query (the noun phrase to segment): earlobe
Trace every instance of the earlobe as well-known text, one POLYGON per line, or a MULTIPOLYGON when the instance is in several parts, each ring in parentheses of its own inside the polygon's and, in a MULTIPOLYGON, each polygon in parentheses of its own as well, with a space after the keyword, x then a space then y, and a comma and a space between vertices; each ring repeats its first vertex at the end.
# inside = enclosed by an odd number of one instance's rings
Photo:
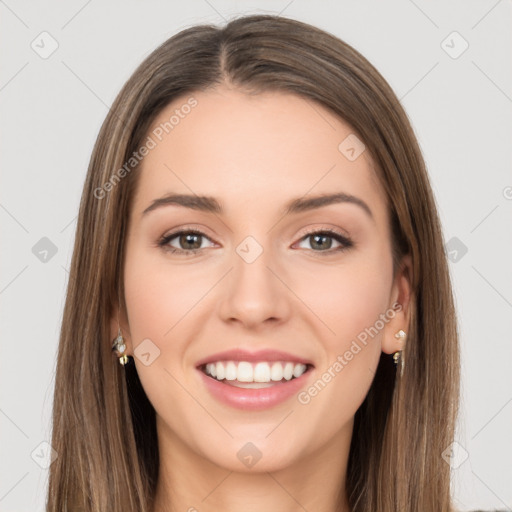
POLYGON ((128 363, 128 355, 125 353, 126 349, 126 345, 120 329, 119 327, 118 334, 113 343, 112 349, 116 351, 116 355, 118 358, 120 364, 124 366, 128 363))
POLYGON ((122 343, 119 345, 125 345, 129 352, 131 349, 130 332, 124 321, 124 318, 119 317, 119 310, 117 306, 113 310, 110 321, 110 336, 111 346, 115 341, 122 337, 122 343))
POLYGON ((402 312, 404 311, 400 303, 396 303, 394 308, 395 315, 386 326, 383 334, 382 345, 382 352, 389 354, 394 354, 404 348, 409 327, 406 321, 406 315, 402 312))
POLYGON ((409 325, 411 313, 412 297, 412 261, 409 255, 405 255, 396 274, 390 298, 390 308, 393 312, 393 316, 386 326, 382 342, 382 351, 388 354, 395 354, 399 351, 403 350, 407 338, 407 334, 410 330, 409 325))

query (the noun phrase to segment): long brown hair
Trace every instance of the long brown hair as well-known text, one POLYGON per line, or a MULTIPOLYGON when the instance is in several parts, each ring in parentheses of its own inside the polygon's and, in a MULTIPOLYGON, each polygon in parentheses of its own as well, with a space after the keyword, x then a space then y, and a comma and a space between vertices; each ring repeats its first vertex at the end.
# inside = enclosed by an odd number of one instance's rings
POLYGON ((122 367, 112 355, 110 321, 118 298, 125 309, 122 277, 128 214, 140 172, 125 165, 144 142, 152 121, 169 102, 226 82, 246 92, 285 91, 322 105, 347 122, 369 150, 387 198, 392 226, 395 269, 405 253, 412 257, 412 305, 403 376, 395 371, 391 357, 383 353, 370 391, 356 414, 345 489, 353 512, 447 512, 451 510, 450 467, 442 455, 453 440, 459 397, 459 347, 451 286, 438 215, 421 152, 407 116, 388 83, 360 53, 333 35, 299 21, 268 15, 239 16, 223 27, 204 25, 189 28, 171 37, 146 58, 121 90, 104 122, 94 148, 83 189, 60 337, 54 398, 52 444, 58 455, 50 468, 47 511, 82 510, 89 512, 151 511, 159 464, 154 410, 144 393, 133 364, 122 367))

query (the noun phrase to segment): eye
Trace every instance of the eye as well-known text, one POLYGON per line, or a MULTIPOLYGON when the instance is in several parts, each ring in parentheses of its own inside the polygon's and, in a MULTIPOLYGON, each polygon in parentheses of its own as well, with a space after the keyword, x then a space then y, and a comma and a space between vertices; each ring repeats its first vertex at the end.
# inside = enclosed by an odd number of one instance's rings
POLYGON ((353 242, 346 236, 334 230, 320 230, 316 231, 309 231, 301 240, 302 242, 310 240, 310 248, 315 252, 326 252, 330 253, 345 250, 353 246, 353 242), (332 249, 333 244, 333 239, 339 246, 332 249))
MULTIPOLYGON (((158 242, 158 246, 173 254, 193 255, 205 248, 214 246, 213 242, 209 245, 204 246, 203 242, 212 241, 202 232, 195 229, 183 229, 164 236, 158 242)), ((311 231, 301 238, 301 243, 310 240, 310 249, 314 252, 331 254, 335 252, 346 250, 354 245, 352 241, 345 235, 336 231, 329 229, 311 231), (333 241, 339 245, 333 248, 333 241)))
POLYGON ((202 242, 209 239, 205 234, 200 231, 191 229, 183 229, 164 236, 158 241, 158 246, 171 253, 194 254, 205 248, 202 242))

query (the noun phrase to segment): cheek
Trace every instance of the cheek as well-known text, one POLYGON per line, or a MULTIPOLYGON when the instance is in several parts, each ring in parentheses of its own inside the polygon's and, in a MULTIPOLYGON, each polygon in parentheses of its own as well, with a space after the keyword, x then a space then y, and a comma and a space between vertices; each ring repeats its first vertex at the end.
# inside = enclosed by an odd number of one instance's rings
POLYGON ((391 265, 383 254, 383 258, 361 258, 354 264, 348 261, 336 266, 316 267, 314 274, 314 279, 305 279, 305 273, 297 274, 298 294, 316 315, 318 323, 324 326, 318 333, 329 353, 338 352, 345 349, 359 335, 376 324, 380 333, 372 338, 379 338, 382 327, 379 316, 385 312, 388 304, 392 278, 391 265))
POLYGON ((126 264, 125 284, 127 305, 130 327, 134 348, 145 338, 150 338, 163 352, 168 345, 172 344, 174 351, 179 349, 179 338, 175 334, 179 329, 182 321, 204 293, 198 284, 208 284, 210 280, 207 276, 203 276, 199 268, 191 282, 191 272, 183 272, 179 269, 173 268, 161 257, 157 257, 149 251, 135 249, 127 259, 126 264))
POLYGON ((384 324, 380 316, 386 313, 392 277, 385 258, 380 260, 374 259, 352 265, 342 265, 316 272, 314 287, 307 288, 304 281, 301 285, 304 300, 318 318, 315 322, 323 356, 314 379, 297 397, 301 412, 307 417, 320 441, 325 441, 336 434, 341 425, 347 425, 368 393, 382 352, 381 341, 384 324))
POLYGON ((125 271, 125 293, 132 350, 139 379, 150 401, 158 412, 165 415, 169 408, 169 395, 173 396, 182 409, 193 408, 194 404, 183 391, 178 382, 184 382, 183 373, 184 355, 186 348, 187 333, 183 330, 187 327, 187 314, 192 314, 191 309, 204 293, 191 283, 189 274, 171 269, 163 258, 155 258, 156 249, 149 251, 143 248, 134 247, 127 255, 125 271), (143 353, 149 353, 148 361, 144 361, 143 353))
POLYGON ((131 348, 139 377, 149 399, 158 411, 160 405, 166 403, 166 394, 170 392, 180 393, 175 379, 182 382, 182 367, 187 339, 182 330, 187 318, 187 312, 197 300, 197 292, 184 277, 183 273, 169 270, 148 251, 134 248, 126 260, 125 287, 127 311, 132 346, 131 348), (149 357, 142 355, 149 353, 149 357))

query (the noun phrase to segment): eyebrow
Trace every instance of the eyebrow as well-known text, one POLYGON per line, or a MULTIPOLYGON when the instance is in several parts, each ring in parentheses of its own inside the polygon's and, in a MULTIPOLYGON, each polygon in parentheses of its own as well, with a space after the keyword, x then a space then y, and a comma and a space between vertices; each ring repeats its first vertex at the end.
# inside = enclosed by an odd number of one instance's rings
MULTIPOLYGON (((321 195, 305 198, 296 198, 287 203, 283 211, 283 215, 289 215, 312 210, 333 204, 343 203, 347 203, 356 205, 366 212, 369 217, 373 219, 372 211, 364 201, 352 195, 341 192, 340 193, 321 195)), ((223 214, 223 209, 220 203, 214 197, 183 194, 178 194, 170 193, 153 201, 142 213, 143 216, 156 209, 165 206, 172 205, 176 205, 191 209, 210 213, 223 214)))

